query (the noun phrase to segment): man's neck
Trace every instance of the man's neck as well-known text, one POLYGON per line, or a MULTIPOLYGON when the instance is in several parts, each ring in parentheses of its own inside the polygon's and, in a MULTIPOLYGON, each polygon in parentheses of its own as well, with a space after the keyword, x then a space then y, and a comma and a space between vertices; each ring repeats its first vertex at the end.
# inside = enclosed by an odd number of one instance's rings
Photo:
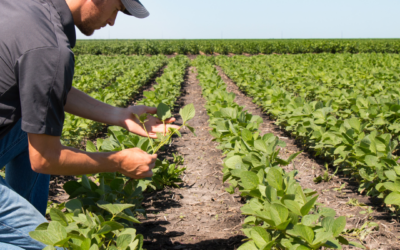
POLYGON ((80 0, 65 0, 72 14, 74 21, 75 25, 76 25, 80 22, 81 18, 80 19, 81 13, 81 8, 84 1, 80 0))

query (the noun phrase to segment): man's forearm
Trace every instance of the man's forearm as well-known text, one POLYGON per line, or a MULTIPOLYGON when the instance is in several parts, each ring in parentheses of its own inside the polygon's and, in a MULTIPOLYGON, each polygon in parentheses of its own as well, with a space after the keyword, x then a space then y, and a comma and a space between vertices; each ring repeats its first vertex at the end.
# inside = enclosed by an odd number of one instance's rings
POLYGON ((151 177, 152 173, 151 169, 154 168, 157 157, 157 155, 150 155, 138 148, 126 149, 118 152, 100 153, 93 153, 85 152, 72 148, 61 145, 59 137, 52 136, 41 134, 32 134, 28 133, 29 149, 29 155, 32 169, 36 172, 45 174, 60 175, 74 175, 91 174, 105 172, 119 172, 129 177, 138 179, 139 178, 151 177))
POLYGON ((65 111, 72 114, 88 119, 103 123, 112 125, 123 126, 121 119, 120 121, 121 112, 127 112, 122 108, 117 108, 97 100, 91 97, 85 93, 75 88, 71 88, 67 100, 65 107, 65 111))
POLYGON ((93 153, 85 152, 72 148, 64 146, 61 146, 61 150, 58 150, 59 154, 53 154, 54 151, 48 151, 51 153, 47 155, 42 155, 33 148, 30 148, 30 155, 31 159, 41 159, 42 162, 36 161, 32 161, 32 169, 37 172, 45 174, 58 175, 73 175, 92 174, 104 172, 117 172, 119 165, 115 156, 116 152, 110 153, 93 153))

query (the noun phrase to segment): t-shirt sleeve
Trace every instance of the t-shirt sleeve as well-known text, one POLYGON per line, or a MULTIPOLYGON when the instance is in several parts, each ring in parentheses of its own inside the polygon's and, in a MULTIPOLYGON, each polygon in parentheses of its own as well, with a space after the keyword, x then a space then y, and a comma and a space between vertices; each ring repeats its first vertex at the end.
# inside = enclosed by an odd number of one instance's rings
POLYGON ((22 130, 28 133, 39 134, 45 134, 55 136, 61 136, 65 116, 64 113, 64 107, 68 93, 71 89, 74 70, 74 58, 73 54, 70 50, 51 47, 47 47, 30 51, 21 56, 16 65, 16 69, 18 80, 21 105, 22 125, 22 130))

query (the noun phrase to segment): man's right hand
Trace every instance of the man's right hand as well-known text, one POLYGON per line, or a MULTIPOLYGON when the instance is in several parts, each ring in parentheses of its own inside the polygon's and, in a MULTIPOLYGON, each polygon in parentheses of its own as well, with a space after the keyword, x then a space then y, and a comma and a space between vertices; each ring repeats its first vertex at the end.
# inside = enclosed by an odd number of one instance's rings
POLYGON ((128 177, 135 179, 139 179, 153 176, 152 170, 155 166, 157 155, 151 155, 145 152, 138 148, 133 148, 131 149, 126 149, 117 153, 116 156, 119 163, 119 170, 117 171, 128 177))

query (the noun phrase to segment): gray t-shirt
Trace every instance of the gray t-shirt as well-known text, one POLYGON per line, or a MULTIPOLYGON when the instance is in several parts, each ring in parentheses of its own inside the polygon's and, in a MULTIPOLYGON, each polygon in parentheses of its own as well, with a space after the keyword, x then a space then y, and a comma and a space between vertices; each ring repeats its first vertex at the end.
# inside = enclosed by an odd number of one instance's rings
POLYGON ((22 118, 22 130, 29 133, 60 136, 62 131, 64 119, 64 106, 66 102, 67 95, 71 88, 74 71, 74 55, 71 49, 75 46, 76 36, 72 15, 65 0, 0 0, 0 139, 4 137, 18 120, 22 118))

